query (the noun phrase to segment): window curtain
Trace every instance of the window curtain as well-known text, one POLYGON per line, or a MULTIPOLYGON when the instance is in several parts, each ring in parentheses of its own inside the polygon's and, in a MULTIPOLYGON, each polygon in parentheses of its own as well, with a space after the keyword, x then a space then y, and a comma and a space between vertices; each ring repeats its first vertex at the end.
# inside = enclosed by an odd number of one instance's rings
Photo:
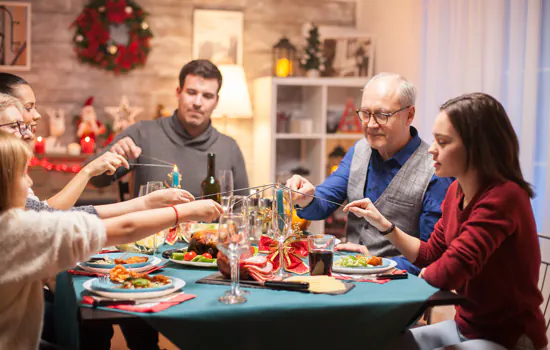
POLYGON ((539 231, 550 236, 550 186, 545 185, 550 182, 549 162, 550 108, 550 0, 423 0, 422 74, 417 103, 419 112, 415 121, 421 135, 427 142, 432 140, 431 130, 436 116, 442 103, 451 98, 469 92, 485 92, 497 98, 507 110, 520 142, 520 159, 524 177, 534 185, 537 196, 532 202, 539 231))

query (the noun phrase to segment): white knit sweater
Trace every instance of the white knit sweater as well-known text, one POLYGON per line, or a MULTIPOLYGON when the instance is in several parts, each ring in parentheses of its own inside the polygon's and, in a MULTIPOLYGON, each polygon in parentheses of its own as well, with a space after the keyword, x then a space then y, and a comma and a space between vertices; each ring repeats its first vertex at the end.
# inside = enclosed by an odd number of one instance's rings
POLYGON ((59 272, 75 265, 77 261, 84 260, 101 249, 106 239, 105 227, 100 219, 96 216, 81 212, 44 212, 24 211, 20 209, 12 209, 0 215, 0 349, 36 349, 39 343, 44 306, 42 289, 43 280, 54 276, 59 272))

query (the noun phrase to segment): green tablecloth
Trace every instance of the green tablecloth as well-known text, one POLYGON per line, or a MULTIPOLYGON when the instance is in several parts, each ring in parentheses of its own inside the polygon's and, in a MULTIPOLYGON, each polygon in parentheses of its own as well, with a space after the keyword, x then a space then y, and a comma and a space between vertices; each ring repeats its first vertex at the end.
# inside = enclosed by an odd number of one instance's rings
MULTIPOLYGON (((437 289, 430 286, 423 280, 411 275, 406 280, 394 280, 382 285, 373 283, 359 282, 355 288, 345 295, 319 295, 261 289, 249 289, 248 302, 238 305, 224 305, 217 300, 229 287, 194 283, 199 279, 213 273, 215 269, 196 269, 168 262, 163 274, 186 280, 185 293, 196 294, 196 298, 158 313, 135 313, 155 328, 179 347, 189 349, 200 347, 227 349, 330 349, 348 346, 378 349, 408 326, 408 322, 421 311, 422 305, 437 289)), ((83 292, 82 284, 90 277, 73 276, 73 285, 68 284, 67 273, 59 274, 56 292, 56 328, 60 330, 60 343, 72 349, 76 347, 78 337, 76 330, 78 305, 75 300, 80 300, 83 292)))

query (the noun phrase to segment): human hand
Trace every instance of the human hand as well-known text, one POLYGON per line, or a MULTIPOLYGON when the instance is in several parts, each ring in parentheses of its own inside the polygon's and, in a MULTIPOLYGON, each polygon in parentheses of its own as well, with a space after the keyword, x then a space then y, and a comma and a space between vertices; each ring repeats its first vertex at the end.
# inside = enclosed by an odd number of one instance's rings
POLYGON ((224 212, 222 206, 218 203, 210 199, 206 199, 204 200, 200 200, 178 205, 177 210, 178 208, 179 217, 180 221, 192 221, 211 222, 216 219, 224 212))
POLYGON ((106 152, 85 166, 83 170, 91 177, 100 175, 106 172, 109 175, 113 175, 118 167, 123 166, 129 169, 129 165, 126 159, 122 156, 118 154, 110 152, 106 152))
POLYGON ((111 147, 110 151, 118 154, 125 157, 127 159, 132 159, 137 158, 142 154, 142 149, 135 144, 133 140, 129 137, 124 137, 111 147))
POLYGON ((378 210, 374 205, 369 198, 365 198, 360 200, 354 201, 346 205, 343 211, 346 212, 348 211, 354 214, 358 217, 363 217, 372 225, 380 231, 385 231, 389 229, 392 225, 378 210))
POLYGON ((165 189, 152 192, 140 198, 144 198, 146 209, 152 209, 166 207, 174 205, 188 203, 194 201, 195 199, 193 195, 187 191, 181 189, 171 188, 169 189, 165 189))
POLYGON ((348 243, 343 243, 339 244, 335 247, 335 251, 347 251, 356 252, 366 255, 364 256, 368 256, 371 254, 370 253, 367 247, 363 245, 347 242, 348 243))
POLYGON ((426 268, 422 268, 422 269, 418 277, 423 279, 424 277, 423 278, 426 268))
POLYGON ((314 198, 306 195, 314 195, 315 191, 315 187, 306 179, 298 175, 294 175, 286 181, 286 186, 295 191, 301 192, 302 193, 292 192, 292 202, 302 208, 307 207, 312 201, 314 198))

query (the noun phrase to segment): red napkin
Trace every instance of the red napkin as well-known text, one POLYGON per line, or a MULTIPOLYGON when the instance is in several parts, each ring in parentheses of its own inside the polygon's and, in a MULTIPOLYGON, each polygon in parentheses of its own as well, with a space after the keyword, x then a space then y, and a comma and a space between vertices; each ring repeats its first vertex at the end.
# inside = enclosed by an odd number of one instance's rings
MULTIPOLYGON (((363 278, 355 279, 352 277, 348 275, 334 274, 335 273, 331 274, 337 279, 342 280, 348 280, 356 282, 368 282, 380 284, 384 284, 390 281, 392 280, 390 279, 378 279, 375 277, 371 279, 371 277, 367 278, 363 278)), ((390 273, 393 274, 405 274, 408 273, 404 270, 395 269, 390 273)))
POLYGON ((117 253, 121 251, 117 249, 103 249, 99 251, 98 254, 117 253))
MULTIPOLYGON (((130 305, 115 305, 107 306, 107 308, 118 309, 126 311, 139 312, 143 312, 152 313, 162 311, 176 305, 196 297, 196 295, 188 294, 181 292, 176 295, 172 298, 166 301, 155 303, 146 304, 130 305)), ((93 298, 90 296, 84 296, 81 303, 86 304, 93 305, 93 298)))

